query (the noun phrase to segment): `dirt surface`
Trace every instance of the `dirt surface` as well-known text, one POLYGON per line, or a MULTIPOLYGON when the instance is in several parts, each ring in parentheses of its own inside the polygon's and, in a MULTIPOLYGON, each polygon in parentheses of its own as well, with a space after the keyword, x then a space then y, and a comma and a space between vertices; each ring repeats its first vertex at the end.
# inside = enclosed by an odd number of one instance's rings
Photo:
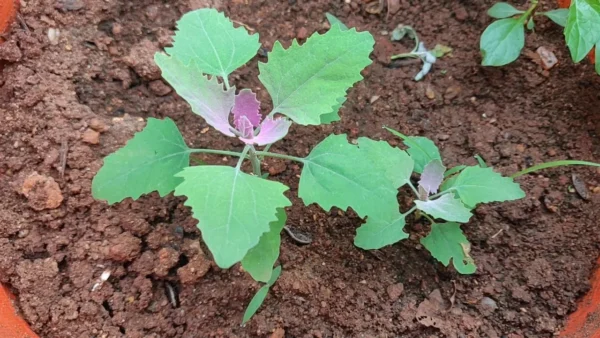
MULTIPOLYGON (((584 293, 598 254, 600 195, 592 192, 587 202, 571 191, 571 173, 577 173, 590 189, 600 185, 600 172, 587 168, 565 168, 519 178, 528 196, 519 202, 479 207, 473 220, 464 227, 479 271, 471 276, 462 276, 436 262, 418 242, 429 231, 426 224, 409 221, 410 239, 378 251, 363 252, 352 245, 354 233, 361 222, 352 212, 324 211, 315 206, 304 207, 296 195, 301 167, 284 161, 268 160, 263 168, 290 186, 289 225, 313 234, 313 244, 299 247, 284 234, 280 261, 284 270, 258 315, 244 327, 239 326, 245 307, 259 286, 237 266, 225 272, 213 266, 194 221, 180 198, 149 196, 110 207, 91 198, 90 183, 105 157, 143 127, 145 117, 173 117, 191 146, 241 149, 240 144, 213 131, 163 82, 152 60, 153 53, 169 43, 176 19, 191 9, 212 5, 224 10, 234 19, 261 33, 261 42, 268 51, 277 38, 289 46, 291 39, 326 29, 324 12, 328 11, 361 30, 369 30, 377 39, 374 63, 364 73, 366 79, 351 91, 339 124, 321 127, 295 127, 273 150, 303 156, 330 132, 387 140, 395 146, 399 141, 381 129, 384 124, 411 135, 424 135, 438 142, 447 166, 476 163, 472 156, 477 153, 502 173, 511 173, 535 163, 561 159, 600 160, 600 79, 589 64, 571 65, 559 28, 542 18, 527 39, 527 51, 543 46, 555 52, 561 63, 547 73, 525 56, 504 68, 480 68, 478 37, 490 20, 484 13, 493 1, 399 1, 397 14, 368 14, 363 1, 268 1, 220 0, 158 1, 27 0, 20 9, 29 31, 16 23, 0 50, 0 282, 7 283, 18 297, 20 312, 41 337, 238 337, 255 336, 288 337, 552 337, 584 293), (441 59, 423 82, 412 82, 419 65, 389 66, 388 55, 411 48, 408 44, 388 42, 388 34, 398 23, 411 24, 430 47, 439 42, 455 49, 452 56, 441 59), (111 278, 91 291, 105 270, 111 270, 111 278)), ((258 62, 267 60, 259 55, 233 77, 237 86, 255 89, 264 103, 270 100, 256 79, 258 62)), ((204 157, 212 163, 233 163, 226 158, 204 157)))

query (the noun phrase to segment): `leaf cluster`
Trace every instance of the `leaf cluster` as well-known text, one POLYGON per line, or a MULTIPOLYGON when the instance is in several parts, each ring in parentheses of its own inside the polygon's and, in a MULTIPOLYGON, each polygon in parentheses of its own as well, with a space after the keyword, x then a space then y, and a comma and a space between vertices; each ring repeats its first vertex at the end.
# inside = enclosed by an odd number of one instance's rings
MULTIPOLYGON (((483 57, 482 64, 486 66, 502 66, 517 60, 525 43, 525 28, 535 30, 535 18, 539 16, 545 16, 560 26, 564 27, 565 40, 574 62, 579 62, 595 48, 600 44, 600 0, 573 0, 569 8, 556 9, 543 12, 537 11, 538 5, 538 0, 531 0, 529 8, 523 11, 505 2, 496 3, 487 12, 489 16, 498 19, 488 26, 483 33, 480 40, 480 47, 483 57)), ((596 55, 596 72, 600 75, 600 56, 596 55)))

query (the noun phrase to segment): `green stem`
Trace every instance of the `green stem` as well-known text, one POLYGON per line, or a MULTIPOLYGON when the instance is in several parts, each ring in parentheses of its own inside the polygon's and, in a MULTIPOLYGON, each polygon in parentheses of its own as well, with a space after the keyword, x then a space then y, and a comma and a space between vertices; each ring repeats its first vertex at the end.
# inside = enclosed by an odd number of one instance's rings
POLYGON ((413 206, 412 208, 407 211, 408 212, 401 214, 406 217, 407 216, 416 210, 417 210, 417 206, 413 206))
POLYGON ((442 191, 429 197, 430 201, 431 200, 435 199, 450 192, 454 190, 453 188, 449 188, 448 190, 442 191))
POLYGON ((428 215, 425 213, 423 212, 420 214, 429 220, 431 224, 435 224, 435 221, 428 215))
POLYGON ((227 91, 231 88, 229 82, 227 74, 221 74, 222 79, 224 83, 225 87, 227 91))
POLYGON ((261 161, 259 157, 257 155, 254 146, 250 146, 249 153, 249 157, 252 164, 253 169, 253 173, 257 176, 260 177, 262 176, 261 169, 261 161))
POLYGON ((415 194, 418 200, 419 198, 420 200, 420 195, 418 191, 415 187, 410 181, 411 180, 408 180, 406 181, 409 186, 415 194))
POLYGON ((251 147, 251 146, 246 145, 243 150, 241 155, 237 163, 236 168, 237 171, 240 171, 242 163, 248 157, 246 156, 249 151, 251 147))
POLYGON ((303 163, 305 162, 305 159, 289 155, 274 153, 269 152, 265 151, 256 151, 255 153, 258 155, 262 156, 278 158, 290 160, 303 163))
POLYGON ((516 178, 523 175, 540 170, 555 167, 561 166, 576 165, 582 165, 600 167, 600 164, 586 161, 570 160, 558 160, 560 161, 555 161, 539 164, 528 168, 518 172, 510 176, 512 178, 516 178))
POLYGON ((241 153, 237 152, 218 150, 210 149, 190 149, 189 152, 192 153, 203 153, 216 154, 230 156, 239 157, 246 156, 241 153))
MULTIPOLYGON (((268 152, 272 145, 272 143, 267 145, 266 146, 263 150, 263 152, 268 152)), ((264 158, 264 156, 259 156, 260 160, 262 161, 264 158)))
POLYGON ((531 15, 535 10, 537 8, 539 0, 531 0, 531 4, 530 6, 524 14, 520 17, 519 16, 519 20, 525 23, 531 15))
POLYGON ((403 53, 391 56, 391 60, 394 60, 402 58, 419 58, 419 56, 412 52, 408 53, 403 53))

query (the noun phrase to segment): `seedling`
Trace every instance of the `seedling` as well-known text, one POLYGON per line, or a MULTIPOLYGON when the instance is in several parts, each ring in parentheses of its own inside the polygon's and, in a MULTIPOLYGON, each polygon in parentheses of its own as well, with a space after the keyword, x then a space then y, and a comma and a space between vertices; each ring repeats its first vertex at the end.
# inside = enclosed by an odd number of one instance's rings
POLYGON ((411 51, 411 52, 399 54, 391 56, 391 60, 410 58, 420 59, 423 63, 421 71, 415 76, 414 80, 419 81, 425 77, 430 71, 433 65, 437 60, 439 58, 452 51, 452 49, 446 46, 437 44, 433 50, 427 50, 424 43, 420 41, 416 32, 413 27, 400 24, 393 31, 391 37, 391 41, 398 41, 403 39, 405 36, 415 41, 415 46, 411 51))
MULTIPOLYGON (((230 20, 214 9, 201 9, 185 14, 178 22, 173 47, 155 55, 155 60, 162 72, 162 76, 205 122, 224 135, 239 139, 241 151, 189 148, 172 119, 149 118, 146 127, 122 148, 105 158, 103 166, 94 178, 92 185, 93 197, 112 203, 157 191, 161 197, 172 192, 177 196, 186 196, 204 240, 219 267, 227 269, 239 261, 255 280, 272 285, 279 273, 273 273, 273 267, 279 255, 280 233, 286 222, 285 208, 292 204, 284 194, 289 188, 262 175, 261 162, 264 157, 273 157, 303 163, 298 192, 305 204, 316 203, 328 210, 334 206, 344 209, 351 207, 362 217, 398 212, 396 190, 400 182, 390 175, 397 170, 388 153, 396 151, 387 143, 360 137, 356 145, 349 143, 345 135, 331 135, 320 143, 304 158, 268 151, 271 145, 286 136, 292 122, 302 125, 316 125, 330 123, 340 119, 338 112, 345 100, 347 90, 362 77, 360 73, 371 61, 369 57, 374 45, 374 38, 368 33, 346 28, 340 21, 332 21, 330 30, 321 35, 315 32, 302 46, 295 40, 287 50, 276 41, 266 63, 259 63, 259 78, 272 99, 272 110, 263 116, 254 92, 249 89, 238 90, 229 83, 228 76, 255 56, 260 46, 258 34, 251 35, 242 27, 235 28, 230 20), (236 166, 210 165, 190 166, 190 155, 196 153, 220 154, 239 158, 236 166), (253 173, 244 173, 242 163, 249 159, 253 173)), ((262 289, 253 301, 244 320, 254 313, 266 295, 267 287, 262 289)))
MULTIPOLYGON (((520 10, 505 2, 496 3, 487 12, 489 16, 498 19, 488 26, 482 34, 480 42, 480 48, 483 56, 482 65, 487 66, 503 66, 516 60, 524 46, 525 40, 525 27, 530 30, 535 30, 535 16, 545 16, 557 24, 563 27, 567 45, 569 49, 574 62, 579 62, 600 43, 600 0, 573 0, 569 9, 563 8, 538 13, 538 0, 531 0, 529 8, 525 10, 520 10)), ((596 72, 600 74, 600 55, 597 54, 594 59, 596 72)))
POLYGON ((582 161, 559 161, 546 163, 531 167, 508 177, 504 177, 486 165, 481 156, 476 156, 479 165, 473 166, 460 165, 447 170, 443 164, 439 150, 432 141, 424 137, 406 136, 397 131, 387 128, 392 133, 401 138, 408 149, 404 151, 395 148, 394 157, 389 157, 397 166, 395 173, 390 173, 402 185, 407 184, 415 194, 415 205, 404 213, 398 213, 397 217, 381 220, 369 216, 366 223, 357 230, 355 245, 364 249, 376 249, 393 244, 409 236, 403 230, 406 217, 415 211, 430 222, 431 228, 430 233, 421 240, 421 244, 430 251, 433 257, 447 267, 451 261, 454 267, 460 274, 473 274, 476 270, 476 266, 470 255, 470 243, 460 229, 460 223, 467 223, 471 218, 473 208, 482 203, 499 202, 515 200, 525 197, 525 193, 513 179, 519 176, 539 170, 564 165, 587 165, 600 167, 600 164, 582 161), (421 175, 416 188, 411 181, 412 172, 421 175))

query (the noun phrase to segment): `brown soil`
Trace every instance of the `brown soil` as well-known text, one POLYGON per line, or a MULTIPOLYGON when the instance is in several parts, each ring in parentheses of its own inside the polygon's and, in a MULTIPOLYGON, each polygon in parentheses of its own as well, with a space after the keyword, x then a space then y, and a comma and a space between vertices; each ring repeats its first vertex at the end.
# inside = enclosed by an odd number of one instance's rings
MULTIPOLYGON (((527 40, 528 51, 543 45, 555 52, 561 63, 547 74, 525 56, 506 68, 481 68, 477 37, 491 20, 484 13, 493 1, 399 1, 399 11, 392 16, 367 14, 362 0, 343 1, 145 0, 136 1, 28 0, 20 9, 30 32, 16 24, 0 49, 0 224, 0 282, 8 283, 18 296, 21 313, 41 337, 231 337, 236 336, 309 337, 549 337, 558 332, 577 301, 588 289, 588 279, 598 255, 600 196, 594 193, 587 202, 569 190, 571 173, 576 173, 592 188, 600 185, 599 172, 588 168, 562 168, 520 178, 528 197, 518 202, 479 207, 473 220, 463 227, 470 241, 479 272, 464 277, 436 262, 417 240, 427 232, 425 224, 410 222, 411 239, 375 252, 363 252, 352 245, 354 233, 362 220, 338 210, 326 212, 315 206, 304 207, 297 197, 289 211, 289 224, 314 235, 313 244, 299 247, 285 235, 280 259, 284 271, 258 314, 245 328, 239 325, 245 307, 259 286, 237 266, 225 272, 212 265, 189 212, 177 198, 152 195, 111 206, 95 201, 90 194, 91 179, 102 164, 102 158, 124 144, 143 124, 144 117, 173 117, 192 146, 240 149, 240 144, 209 129, 161 80, 151 54, 168 44, 176 20, 186 11, 211 4, 225 10, 232 18, 260 32, 263 45, 269 49, 277 38, 289 44, 292 38, 325 28, 324 12, 329 11, 361 30, 369 30, 377 39, 374 63, 365 73, 365 80, 350 92, 341 123, 322 127, 295 127, 274 150, 303 156, 330 132, 398 141, 380 128, 385 124, 408 134, 429 136, 439 144, 447 165, 474 164, 473 154, 479 154, 501 172, 510 173, 535 163, 566 158, 600 161, 600 79, 589 64, 571 65, 559 28, 542 19, 527 40), (412 82, 419 65, 388 66, 388 56, 410 46, 390 43, 382 32, 389 32, 399 23, 414 25, 427 44, 443 43, 454 48, 453 56, 441 59, 423 82, 412 82), (113 274, 100 288, 90 291, 107 268, 113 274), (48 28, 58 28, 61 36, 49 42, 48 28), (168 288, 177 295, 173 303, 168 288)), ((270 159, 264 166, 292 188, 290 196, 296 196, 300 166, 270 159)), ((256 79, 258 56, 235 76, 237 86, 257 89, 263 102, 270 102, 256 79)), ((209 162, 232 162, 208 156, 209 162)))

